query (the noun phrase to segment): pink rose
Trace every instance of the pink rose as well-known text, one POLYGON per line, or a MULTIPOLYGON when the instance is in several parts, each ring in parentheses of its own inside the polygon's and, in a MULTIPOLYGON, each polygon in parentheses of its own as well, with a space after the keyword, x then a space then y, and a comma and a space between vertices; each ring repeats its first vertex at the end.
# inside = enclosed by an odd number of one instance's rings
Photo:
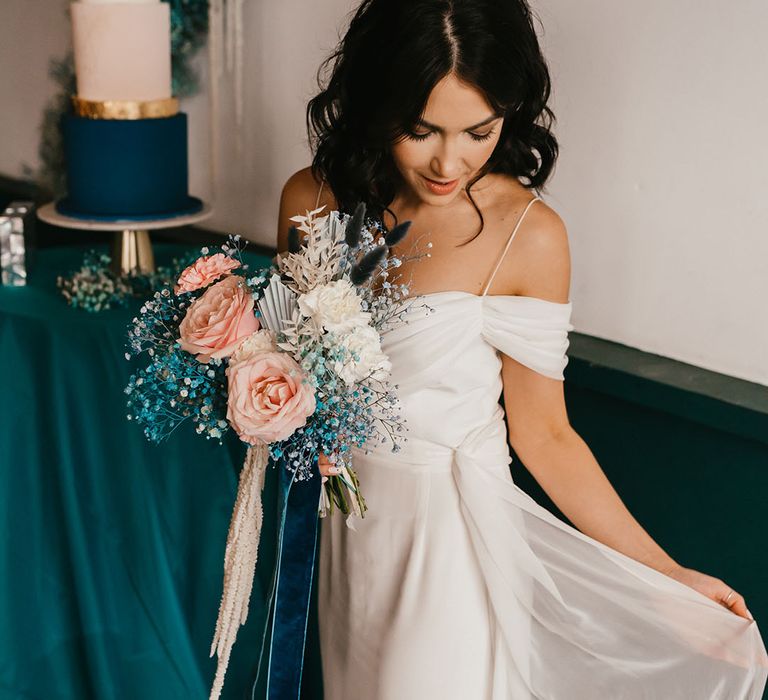
POLYGON ((207 286, 220 277, 230 274, 232 270, 241 266, 240 262, 222 253, 217 253, 211 256, 204 256, 199 258, 181 273, 174 288, 174 293, 189 292, 197 290, 207 286))
POLYGON ((251 293, 240 276, 229 276, 211 286, 189 306, 179 328, 181 349, 196 355, 199 362, 208 363, 210 359, 228 357, 242 340, 259 329, 259 322, 253 313, 254 301, 251 293))
POLYGON ((228 379, 228 404, 227 419, 242 440, 252 445, 263 442, 268 443, 279 441, 288 437, 298 428, 305 425, 307 417, 313 413, 316 406, 314 388, 304 381, 306 375, 294 359, 286 353, 265 351, 253 354, 242 361, 230 364, 226 371, 228 379))

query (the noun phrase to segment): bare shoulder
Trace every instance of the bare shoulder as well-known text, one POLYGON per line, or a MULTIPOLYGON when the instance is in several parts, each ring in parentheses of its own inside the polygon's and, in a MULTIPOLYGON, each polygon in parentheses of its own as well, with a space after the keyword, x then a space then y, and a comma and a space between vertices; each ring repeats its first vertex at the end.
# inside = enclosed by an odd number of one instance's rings
MULTIPOLYGON (((541 199, 531 204, 510 247, 494 281, 495 293, 515 294, 536 297, 564 304, 569 300, 571 265, 567 227, 558 213, 541 199)), ((514 212, 515 219, 520 215, 531 198, 530 191, 521 202, 519 197, 507 203, 506 208, 514 212)))
POLYGON ((320 181, 316 180, 311 168, 308 166, 295 172, 288 178, 283 187, 282 196, 293 200, 308 201, 310 198, 313 204, 320 186, 320 181))
POLYGON ((567 228, 559 214, 542 199, 532 204, 525 221, 526 226, 525 233, 520 242, 520 255, 525 263, 525 271, 521 284, 522 294, 560 303, 569 302, 571 269, 570 252, 567 228))
MULTIPOLYGON (((288 231, 292 223, 289 219, 294 216, 303 214, 315 208, 321 183, 314 177, 311 167, 307 166, 293 173, 286 181, 281 192, 278 220, 277 245, 278 253, 287 250, 288 231)), ((319 205, 326 204, 326 211, 335 208, 335 204, 332 193, 326 183, 323 188, 319 205)))
POLYGON ((563 262, 563 258, 569 258, 568 232, 565 223, 558 213, 552 207, 541 199, 532 205, 526 217, 526 234, 521 238, 525 246, 533 255, 542 256, 548 259, 550 263, 563 262))

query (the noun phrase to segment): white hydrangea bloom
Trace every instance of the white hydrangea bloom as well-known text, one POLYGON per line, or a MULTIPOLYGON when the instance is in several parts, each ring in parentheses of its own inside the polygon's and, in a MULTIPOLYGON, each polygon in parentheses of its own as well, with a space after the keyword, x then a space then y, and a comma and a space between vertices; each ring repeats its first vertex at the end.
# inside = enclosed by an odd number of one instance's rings
POLYGON ((367 325, 360 325, 339 336, 338 344, 346 349, 348 356, 346 362, 335 362, 333 369, 347 384, 351 385, 362 380, 370 374, 375 379, 383 382, 388 380, 391 369, 391 363, 387 355, 382 352, 379 333, 372 327, 367 325), (354 360, 353 353, 357 355, 358 359, 354 360))
POLYGON ((367 326, 370 321, 370 313, 362 311, 361 300, 351 282, 346 279, 340 279, 317 287, 298 297, 298 303, 301 314, 312 319, 316 324, 328 331, 339 332, 351 329, 358 326, 367 326))

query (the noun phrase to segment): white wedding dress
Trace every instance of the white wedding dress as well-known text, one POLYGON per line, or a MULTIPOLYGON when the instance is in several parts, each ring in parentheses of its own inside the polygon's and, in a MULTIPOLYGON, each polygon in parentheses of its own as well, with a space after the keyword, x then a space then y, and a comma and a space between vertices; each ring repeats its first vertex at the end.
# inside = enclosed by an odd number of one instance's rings
MULTIPOLYGON (((408 431, 401 452, 393 453, 390 445, 374 445, 369 453, 355 448, 353 460, 368 507, 364 519, 354 519, 352 530, 338 513, 322 520, 318 576, 320 646, 326 700, 760 700, 768 675, 768 657, 756 623, 740 617, 695 590, 588 537, 546 511, 512 481, 503 412, 498 402, 502 389, 500 352, 544 375, 563 380, 572 303, 556 303, 536 298, 447 291, 418 296, 435 311, 413 306, 409 321, 383 334, 408 431)), ((509 238, 503 257, 528 207, 509 238)))

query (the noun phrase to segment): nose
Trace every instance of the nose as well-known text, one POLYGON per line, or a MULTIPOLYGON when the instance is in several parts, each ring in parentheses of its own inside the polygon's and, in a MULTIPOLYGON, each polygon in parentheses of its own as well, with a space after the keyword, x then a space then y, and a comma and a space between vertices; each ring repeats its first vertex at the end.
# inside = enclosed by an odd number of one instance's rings
POLYGON ((458 144, 455 138, 448 137, 444 137, 440 139, 440 144, 437 149, 432 158, 431 167, 437 178, 444 180, 452 180, 457 178, 461 170, 461 159, 458 144))

